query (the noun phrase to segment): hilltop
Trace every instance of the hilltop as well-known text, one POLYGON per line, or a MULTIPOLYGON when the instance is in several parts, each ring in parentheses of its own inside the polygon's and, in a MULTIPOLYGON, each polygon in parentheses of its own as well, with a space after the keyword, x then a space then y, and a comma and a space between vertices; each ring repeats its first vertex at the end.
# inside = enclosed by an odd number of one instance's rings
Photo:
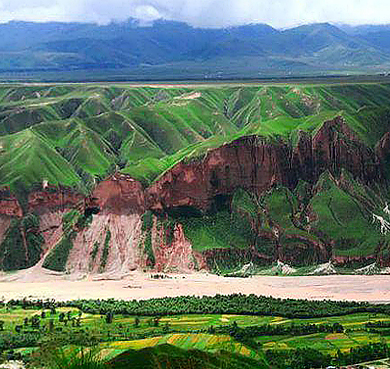
POLYGON ((389 178, 390 130, 389 125, 390 85, 383 83, 356 84, 242 85, 189 86, 166 87, 162 86, 134 87, 123 85, 3 85, 0 89, 0 265, 3 270, 23 269, 37 264, 48 270, 76 273, 108 273, 123 275, 132 270, 167 272, 185 272, 204 270, 220 273, 256 273, 278 261, 278 266, 273 273, 331 263, 327 268, 309 270, 333 270, 339 266, 362 270, 375 262, 374 270, 389 266, 389 178), (295 268, 279 268, 284 262, 295 268))

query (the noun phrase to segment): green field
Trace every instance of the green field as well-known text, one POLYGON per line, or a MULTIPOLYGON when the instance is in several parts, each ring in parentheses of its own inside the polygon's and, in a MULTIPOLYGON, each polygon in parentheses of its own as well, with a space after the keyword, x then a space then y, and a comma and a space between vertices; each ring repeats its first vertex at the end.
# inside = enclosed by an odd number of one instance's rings
POLYGON ((0 313, 3 329, 0 333, 0 348, 4 358, 21 355, 26 360, 36 364, 36 360, 44 360, 42 353, 54 344, 63 346, 65 354, 70 356, 82 347, 93 345, 93 353, 103 362, 120 362, 123 356, 135 363, 139 360, 149 360, 149 355, 163 361, 165 356, 160 357, 160 350, 173 358, 177 355, 207 355, 207 360, 222 360, 235 361, 265 368, 270 366, 266 356, 273 352, 282 355, 299 350, 314 349, 323 355, 330 355, 335 358, 338 353, 349 353, 352 348, 359 348, 372 343, 390 344, 390 332, 386 325, 390 326, 390 315, 379 313, 360 313, 341 316, 301 319, 291 319, 280 316, 259 316, 224 314, 207 314, 148 317, 114 314, 112 321, 107 321, 106 316, 84 313, 75 308, 57 307, 55 312, 47 309, 43 310, 29 307, 8 306, 0 308, 0 313), (242 340, 234 333, 234 329, 250 329, 267 327, 292 329, 292 327, 331 326, 336 323, 342 325, 342 332, 330 332, 307 334, 274 334, 270 335, 260 334, 242 340), (370 331, 366 324, 380 323, 385 325, 374 332, 370 331), (39 326, 34 326, 31 319, 35 316, 39 316, 39 326))

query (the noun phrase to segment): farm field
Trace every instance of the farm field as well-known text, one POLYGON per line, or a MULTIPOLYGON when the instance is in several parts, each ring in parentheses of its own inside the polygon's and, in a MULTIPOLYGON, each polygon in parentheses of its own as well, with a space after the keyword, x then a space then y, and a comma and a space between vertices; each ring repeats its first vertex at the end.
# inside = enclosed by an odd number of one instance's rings
POLYGON ((45 308, 37 308, 23 302, 16 305, 12 302, 0 307, 0 348, 3 358, 21 358, 36 365, 36 360, 42 360, 42 353, 53 345, 60 343, 66 355, 73 355, 83 349, 93 353, 103 363, 112 363, 128 356, 133 359, 139 355, 147 353, 158 356, 167 350, 172 354, 171 349, 179 356, 185 352, 207 355, 219 355, 223 352, 228 353, 244 362, 248 360, 249 366, 255 363, 261 367, 269 367, 270 357, 293 355, 302 350, 312 349, 324 357, 338 358, 340 354, 350 355, 351 350, 358 350, 363 347, 390 344, 390 315, 384 313, 370 312, 312 318, 287 318, 282 316, 222 314, 188 314, 168 316, 137 316, 118 314, 98 314, 86 313, 74 307, 68 306, 45 308))

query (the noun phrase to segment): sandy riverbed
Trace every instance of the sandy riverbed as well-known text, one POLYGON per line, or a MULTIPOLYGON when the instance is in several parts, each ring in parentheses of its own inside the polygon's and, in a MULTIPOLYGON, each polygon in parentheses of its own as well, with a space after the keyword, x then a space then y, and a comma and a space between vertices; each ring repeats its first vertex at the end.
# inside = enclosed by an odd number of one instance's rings
POLYGON ((185 275, 170 275, 171 279, 159 280, 152 279, 149 274, 134 272, 120 279, 108 280, 114 276, 100 275, 88 276, 64 275, 48 272, 41 268, 32 268, 32 269, 15 273, 0 275, 0 296, 6 299, 27 297, 32 298, 53 298, 57 300, 68 300, 81 298, 90 299, 105 298, 128 299, 146 299, 156 297, 188 295, 208 295, 240 293, 290 298, 349 300, 379 302, 390 302, 390 275, 366 276, 322 276, 284 277, 258 276, 244 279, 238 278, 225 278, 205 273, 197 273, 185 275))

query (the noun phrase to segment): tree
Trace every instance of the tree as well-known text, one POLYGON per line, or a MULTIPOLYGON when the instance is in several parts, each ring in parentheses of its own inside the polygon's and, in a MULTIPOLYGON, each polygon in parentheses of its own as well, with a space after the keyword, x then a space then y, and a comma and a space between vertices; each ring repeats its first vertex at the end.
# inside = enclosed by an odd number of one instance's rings
POLYGON ((51 319, 49 321, 49 331, 52 332, 54 331, 54 321, 55 320, 51 319))
POLYGON ((107 324, 111 324, 113 320, 114 314, 112 311, 110 311, 105 314, 105 319, 107 324))
POLYGON ((232 325, 231 323, 230 331, 230 335, 235 336, 239 330, 239 329, 238 325, 236 321, 233 321, 232 325))
POLYGON ((0 320, 0 331, 4 331, 4 325, 6 323, 2 320, 0 320))
POLYGON ((208 333, 213 334, 215 334, 215 329, 213 325, 211 325, 208 329, 208 333))
POLYGON ((31 320, 31 324, 33 328, 38 329, 40 326, 40 321, 39 316, 35 315, 34 315, 31 320))
POLYGON ((156 317, 153 319, 153 323, 154 327, 158 327, 159 325, 160 318, 158 317, 156 317))
POLYGON ((333 332, 338 333, 342 333, 344 332, 344 328, 341 324, 336 322, 335 324, 334 322, 332 329, 333 327, 333 332))
POLYGON ((169 331, 169 327, 170 329, 169 324, 169 322, 166 322, 163 328, 163 333, 167 334, 169 331))
POLYGON ((140 326, 140 319, 137 315, 137 317, 135 317, 134 322, 134 327, 137 328, 140 326))

